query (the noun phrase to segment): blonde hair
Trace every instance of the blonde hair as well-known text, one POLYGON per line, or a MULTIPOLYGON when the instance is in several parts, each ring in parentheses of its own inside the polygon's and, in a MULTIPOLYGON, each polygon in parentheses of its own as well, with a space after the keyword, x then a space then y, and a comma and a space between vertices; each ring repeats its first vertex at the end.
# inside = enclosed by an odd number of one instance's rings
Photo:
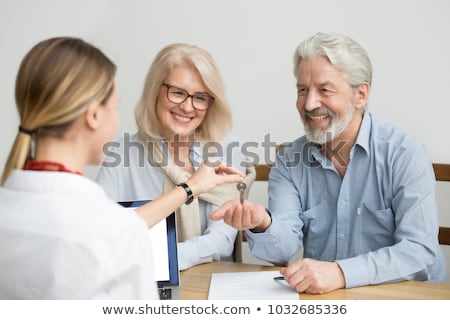
POLYGON ((155 138, 162 138, 160 135, 160 123, 156 111, 157 101, 161 86, 165 79, 174 68, 181 65, 193 67, 198 72, 206 87, 209 94, 214 97, 214 101, 207 111, 204 119, 196 131, 196 137, 205 141, 221 141, 231 126, 231 113, 229 105, 225 95, 224 85, 219 71, 211 55, 205 50, 193 45, 178 43, 165 46, 157 55, 154 59, 147 74, 142 94, 135 110, 135 117, 140 137, 149 136, 155 138))
POLYGON ((34 46, 27 54, 22 61, 17 75, 15 93, 16 103, 20 118, 20 129, 17 135, 4 168, 1 181, 2 186, 13 169, 23 169, 25 163, 30 157, 30 146, 34 135, 42 136, 47 135, 62 136, 75 120, 83 114, 91 103, 98 101, 104 104, 112 93, 116 66, 98 49, 80 39, 67 37, 59 37, 45 40, 34 46))

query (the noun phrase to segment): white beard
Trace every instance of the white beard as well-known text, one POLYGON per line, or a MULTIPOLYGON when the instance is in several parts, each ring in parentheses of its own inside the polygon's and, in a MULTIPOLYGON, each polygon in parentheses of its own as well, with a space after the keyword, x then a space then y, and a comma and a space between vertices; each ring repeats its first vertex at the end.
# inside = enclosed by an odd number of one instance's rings
MULTIPOLYGON (((322 145, 332 141, 340 135, 346 128, 352 120, 354 115, 355 111, 351 102, 344 118, 340 119, 336 119, 335 113, 330 110, 326 108, 322 108, 324 112, 320 112, 320 114, 328 114, 331 118, 331 123, 329 127, 324 131, 320 128, 310 126, 306 118, 307 114, 301 116, 305 131, 307 139, 311 142, 316 143, 322 145)), ((314 113, 315 109, 310 113, 314 113)))

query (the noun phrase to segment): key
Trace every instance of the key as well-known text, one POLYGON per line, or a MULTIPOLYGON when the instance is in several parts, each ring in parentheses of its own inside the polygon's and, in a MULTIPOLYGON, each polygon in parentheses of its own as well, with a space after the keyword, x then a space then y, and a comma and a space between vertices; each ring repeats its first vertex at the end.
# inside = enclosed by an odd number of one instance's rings
POLYGON ((247 186, 246 185, 243 181, 241 181, 237 184, 237 188, 240 193, 240 203, 242 204, 244 201, 244 193, 246 189, 247 186))

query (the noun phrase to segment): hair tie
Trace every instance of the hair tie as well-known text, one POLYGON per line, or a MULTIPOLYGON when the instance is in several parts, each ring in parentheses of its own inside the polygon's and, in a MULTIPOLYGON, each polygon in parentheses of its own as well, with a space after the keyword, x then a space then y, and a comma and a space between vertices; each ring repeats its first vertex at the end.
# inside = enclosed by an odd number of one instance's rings
POLYGON ((31 130, 23 127, 21 126, 19 126, 19 132, 24 133, 31 136, 35 133, 35 130, 31 130))

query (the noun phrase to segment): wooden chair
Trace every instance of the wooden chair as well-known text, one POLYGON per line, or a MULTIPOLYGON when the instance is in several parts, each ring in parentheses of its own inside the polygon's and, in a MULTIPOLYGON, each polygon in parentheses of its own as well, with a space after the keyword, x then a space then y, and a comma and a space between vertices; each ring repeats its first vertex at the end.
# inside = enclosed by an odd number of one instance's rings
MULTIPOLYGON (((450 182, 450 164, 445 164, 433 163, 433 167, 436 179, 436 181, 446 181, 450 182)), ((271 168, 270 164, 259 164, 255 166, 256 172, 256 177, 255 181, 268 181, 268 179, 271 168)), ((442 227, 442 225, 439 229, 439 233, 438 238, 440 244, 445 245, 450 245, 450 227, 442 227)), ((245 233, 244 238, 245 240, 245 233)))
MULTIPOLYGON (((445 181, 450 182, 450 164, 445 164, 433 163, 433 167, 436 179, 436 181, 445 181)), ((438 234, 439 243, 443 245, 450 245, 450 227, 442 227, 442 225, 439 229, 439 236, 438 234)))
POLYGON ((256 172, 256 176, 255 181, 268 181, 269 174, 271 169, 271 165, 267 164, 257 164, 255 167, 256 172))

